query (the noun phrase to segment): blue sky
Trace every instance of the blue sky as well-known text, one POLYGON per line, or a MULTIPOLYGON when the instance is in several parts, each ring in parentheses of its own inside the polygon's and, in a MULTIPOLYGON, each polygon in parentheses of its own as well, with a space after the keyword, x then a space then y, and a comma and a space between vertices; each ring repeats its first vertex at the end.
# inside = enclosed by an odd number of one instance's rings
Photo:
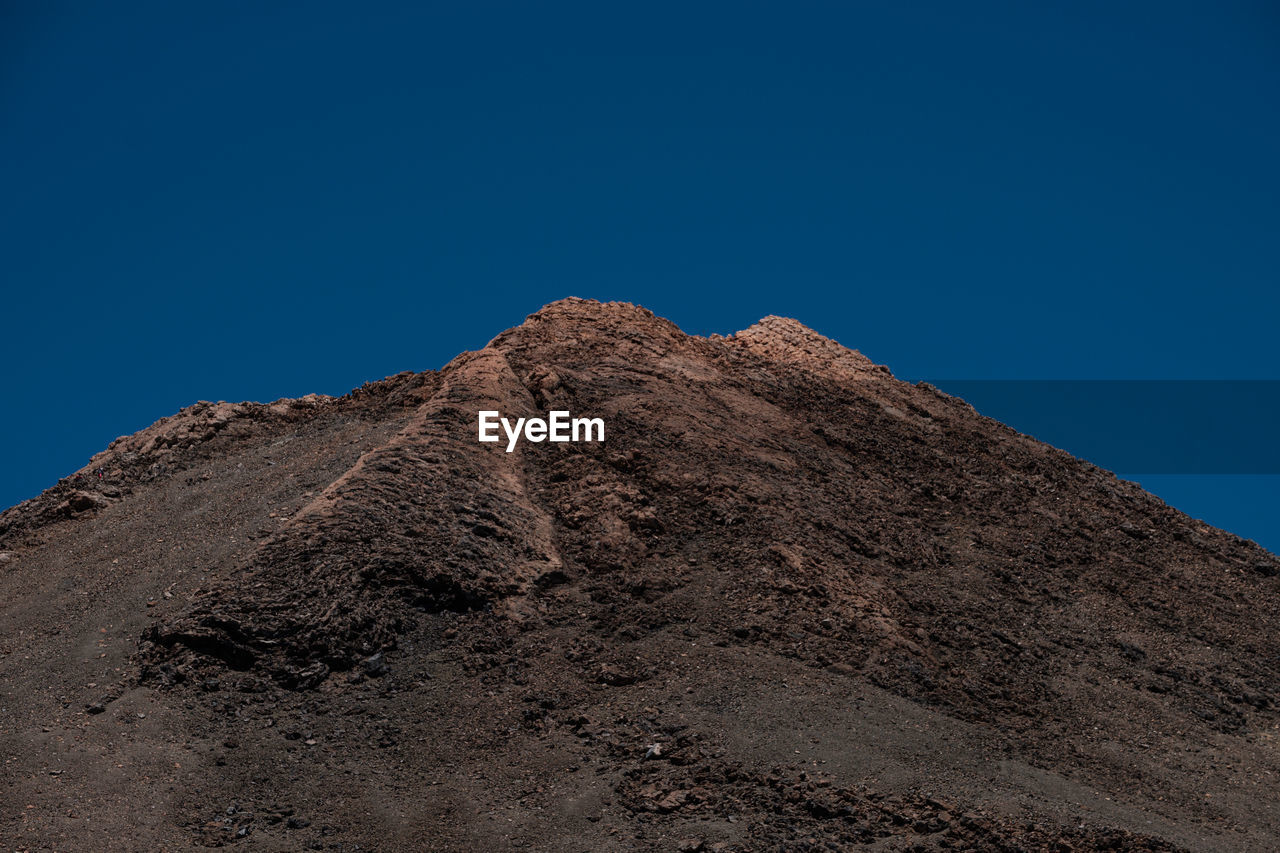
MULTIPOLYGON (((0 505, 30 497, 112 440, 198 399, 264 399, 346 389, 401 370, 435 368, 565 294, 639 302, 695 333, 735 331, 767 313, 791 315, 911 378, 1280 379, 1274 336, 1280 301, 1280 14, 1270 2, 1170 3, 379 4, 78 4, 17 1, 0 10, 0 160, 4 415, 0 420, 0 505)), ((1176 478, 1153 488, 1187 511, 1279 548, 1274 478, 1176 478)))

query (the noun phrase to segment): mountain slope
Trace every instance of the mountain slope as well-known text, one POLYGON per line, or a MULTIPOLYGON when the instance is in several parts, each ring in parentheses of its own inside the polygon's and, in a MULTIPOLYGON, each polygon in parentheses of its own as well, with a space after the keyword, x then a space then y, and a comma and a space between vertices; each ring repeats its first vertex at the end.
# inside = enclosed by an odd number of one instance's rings
MULTIPOLYGON (((3 734, 22 759, 5 780, 37 801, 68 780, 39 776, 49 749, 32 730, 49 713, 91 746, 110 722, 138 748, 199 767, 159 797, 153 837, 163 845, 252 842, 267 850, 362 843, 381 849, 741 849, 907 849, 1274 849, 1280 830, 1270 794, 1279 776, 1280 585, 1273 555, 1186 517, 1131 484, 987 419, 929 386, 914 386, 792 320, 771 317, 731 337, 694 338, 636 306, 564 299, 433 374, 402 375, 341 399, 198 408, 115 445, 72 480, 0 517, 10 629, 39 633, 48 612, 83 628, 115 607, 114 702, 89 695, 53 711, 23 655, 47 651, 46 638, 20 639, 6 656, 27 716, 3 734), (478 444, 474 429, 479 408, 518 418, 557 409, 605 418, 608 440, 594 444, 478 444), (174 583, 151 607, 59 602, 48 586, 58 575, 98 585, 108 552, 144 553, 152 538, 183 548, 120 573, 132 594, 174 583), (155 704, 170 729, 141 732, 129 702, 155 704)), ((39 805, 2 831, 27 833, 38 815, 86 850, 90 830, 39 805)), ((140 782, 104 794, 86 774, 78 801, 133 802, 140 782)), ((67 692, 99 670, 92 657, 57 673, 67 692)))

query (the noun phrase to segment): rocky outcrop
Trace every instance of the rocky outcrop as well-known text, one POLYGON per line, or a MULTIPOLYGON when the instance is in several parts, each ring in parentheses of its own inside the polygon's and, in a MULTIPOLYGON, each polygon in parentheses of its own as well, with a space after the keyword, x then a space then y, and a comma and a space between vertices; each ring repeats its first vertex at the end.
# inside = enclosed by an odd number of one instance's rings
MULTIPOLYGON (((1280 773, 1271 738, 1280 722, 1280 561, 1259 547, 1185 516, 1128 482, 979 415, 960 399, 894 379, 887 369, 790 319, 771 317, 733 336, 694 337, 638 306, 573 299, 554 303, 435 373, 402 375, 337 398, 270 404, 201 404, 116 443, 80 476, 0 517, 0 572, 37 574, 36 549, 9 545, 24 531, 50 535, 40 567, 74 556, 73 609, 96 621, 84 581, 110 591, 135 545, 171 568, 136 619, 140 690, 178 718, 206 764, 194 773, 182 751, 184 833, 204 844, 233 843, 249 835, 279 849, 347 843, 415 851, 427 837, 440 849, 756 849, 1197 850, 1275 849, 1280 832, 1266 782, 1280 773), (528 419, 557 409, 606 421, 604 442, 479 443, 477 411, 528 419), (194 471, 232 452, 242 476, 224 484, 194 471), (289 827, 282 815, 308 802, 316 825, 289 827), (157 514, 134 513, 130 500, 164 494, 157 514), (280 447, 294 447, 287 476, 274 467, 280 447), (137 534, 111 536, 116 517, 137 534), (201 799, 215 784, 229 803, 201 799), (213 529, 219 548, 194 548, 213 529)), ((112 742, 142 714, 116 715, 93 679, 89 710, 112 742)), ((93 620, 83 649, 95 651, 105 628, 93 620)))

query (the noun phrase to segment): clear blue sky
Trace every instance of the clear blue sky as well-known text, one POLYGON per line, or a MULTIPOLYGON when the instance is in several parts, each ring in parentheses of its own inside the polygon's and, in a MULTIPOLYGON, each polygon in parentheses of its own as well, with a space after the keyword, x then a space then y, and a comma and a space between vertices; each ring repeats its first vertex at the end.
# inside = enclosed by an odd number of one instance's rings
MULTIPOLYGON (((1276 336, 1280 291, 1280 13, 1271 1, 1201 3, 488 3, 16 3, 0 6, 0 273, 3 277, 0 506, 32 496, 112 440, 198 399, 265 400, 315 391, 334 394, 399 370, 436 368, 553 299, 573 295, 640 302, 695 333, 735 331, 767 313, 792 315, 911 378, 1280 378, 1276 336)), ((1194 514, 1280 548, 1275 478, 1174 478, 1155 489, 1194 514)))

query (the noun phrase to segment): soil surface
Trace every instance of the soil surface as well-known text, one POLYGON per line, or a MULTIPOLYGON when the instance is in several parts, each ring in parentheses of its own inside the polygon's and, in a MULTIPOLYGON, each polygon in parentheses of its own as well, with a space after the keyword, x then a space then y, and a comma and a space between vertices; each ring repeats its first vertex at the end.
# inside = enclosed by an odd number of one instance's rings
POLYGON ((398 375, 345 395, 255 404, 200 403, 113 444, 76 474, 0 517, 0 840, 11 851, 163 851, 225 846, 249 850, 1116 851, 1272 851, 1280 849, 1280 561, 1260 547, 1182 515, 1134 485, 986 418, 934 388, 895 381, 888 370, 788 319, 772 317, 730 337, 695 338, 637 306, 572 299, 554 303, 438 372, 398 375), (524 418, 560 409, 606 421, 604 443, 478 443, 477 410, 524 418))

